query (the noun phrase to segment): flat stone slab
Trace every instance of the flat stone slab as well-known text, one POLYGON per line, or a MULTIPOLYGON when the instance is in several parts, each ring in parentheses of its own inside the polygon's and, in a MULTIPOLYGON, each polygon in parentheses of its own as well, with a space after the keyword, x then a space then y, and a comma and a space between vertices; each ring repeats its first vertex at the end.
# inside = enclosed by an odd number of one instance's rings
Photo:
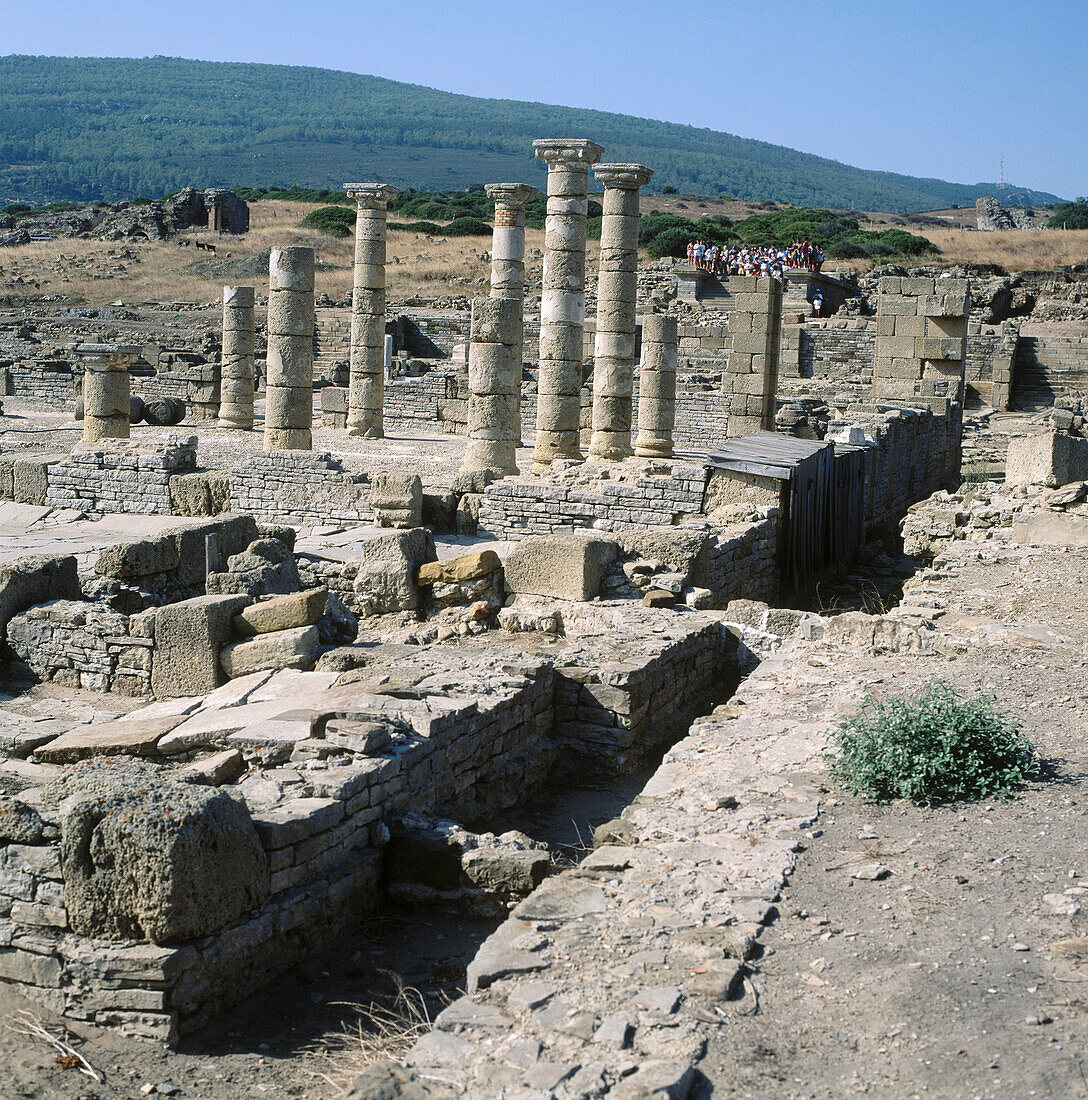
POLYGON ((606 911, 608 905, 606 896, 599 887, 567 878, 559 877, 547 880, 513 910, 512 917, 523 920, 570 920, 606 911))
POLYGON ((239 731, 262 721, 269 721, 297 708, 284 699, 260 703, 251 703, 234 707, 203 711, 187 719, 164 736, 157 746, 159 752, 166 755, 177 754, 195 748, 212 745, 226 747, 228 738, 239 731))
POLYGON ((92 725, 77 726, 36 750, 35 757, 44 763, 69 763, 95 756, 116 755, 150 756, 157 754, 156 745, 163 736, 184 720, 181 715, 139 720, 120 720, 92 725))

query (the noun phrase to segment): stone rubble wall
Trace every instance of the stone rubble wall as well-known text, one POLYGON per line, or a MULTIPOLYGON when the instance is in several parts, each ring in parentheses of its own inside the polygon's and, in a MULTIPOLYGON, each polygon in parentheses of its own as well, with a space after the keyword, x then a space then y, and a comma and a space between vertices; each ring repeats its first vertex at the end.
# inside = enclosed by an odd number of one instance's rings
POLYGON ((231 511, 250 514, 266 522, 286 523, 304 527, 367 524, 373 521, 373 512, 369 503, 370 487, 364 475, 351 474, 327 451, 272 451, 252 454, 230 473, 231 511))
POLYGON ((17 659, 42 680, 64 686, 99 692, 111 692, 131 696, 143 696, 151 694, 152 639, 129 635, 129 617, 100 604, 73 600, 56 600, 32 608, 12 619, 7 628, 8 644, 17 659))
MULTIPOLYGON (((354 756, 351 764, 311 760, 305 797, 281 797, 255 804, 253 819, 271 871, 271 896, 253 917, 195 942, 170 946, 90 940, 69 929, 57 843, 0 846, 0 976, 29 998, 60 1014, 172 1043, 339 936, 375 907, 380 897, 380 852, 389 834, 383 820, 410 809, 471 821, 513 804, 528 786, 539 786, 563 749, 591 750, 604 770, 625 771, 668 731, 689 721, 695 708, 712 705, 723 693, 735 646, 717 618, 693 611, 682 615, 634 607, 609 630, 604 657, 595 637, 564 651, 561 671, 548 659, 501 647, 452 653, 429 649, 397 662, 397 676, 415 687, 396 695, 364 694, 356 705, 400 731, 390 745, 375 755, 354 756)), ((43 784, 59 771, 27 762, 23 771, 43 784)), ((45 810, 47 824, 58 820, 45 810)))
POLYGON ((168 515, 172 513, 168 481, 173 475, 193 470, 196 462, 196 437, 175 436, 162 443, 113 442, 101 441, 73 446, 70 458, 48 467, 46 502, 47 507, 79 509, 92 512, 168 515))
POLYGON ((536 478, 506 478, 488 487, 480 501, 479 534, 503 540, 518 540, 530 534, 549 534, 573 528, 593 528, 606 531, 636 527, 668 527, 676 525, 684 516, 698 516, 702 509, 706 475, 702 467, 677 463, 657 474, 637 476, 633 481, 604 480, 584 483, 540 480, 536 478))

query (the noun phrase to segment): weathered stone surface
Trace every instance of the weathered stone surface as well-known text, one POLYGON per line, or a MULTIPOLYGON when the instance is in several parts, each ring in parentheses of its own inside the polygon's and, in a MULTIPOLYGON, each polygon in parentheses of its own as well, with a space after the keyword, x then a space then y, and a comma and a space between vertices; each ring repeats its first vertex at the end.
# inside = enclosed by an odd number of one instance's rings
POLYGON ((78 726, 35 751, 36 759, 48 763, 68 763, 94 756, 114 756, 119 755, 150 756, 155 754, 155 745, 162 736, 181 722, 183 716, 175 716, 138 720, 123 720, 78 726))
POLYGON ((365 613, 369 615, 416 609, 420 604, 420 596, 416 581, 420 567, 426 562, 433 562, 437 557, 432 533, 424 528, 417 527, 407 531, 391 533, 362 543, 360 562, 353 589, 365 613))
POLYGON ((244 593, 251 596, 297 592, 301 586, 293 553, 277 539, 257 539, 246 550, 229 558, 227 572, 208 574, 207 589, 209 594, 223 594, 244 593))
POLYGON ((67 555, 31 555, 0 564, 0 638, 5 634, 10 619, 31 607, 57 600, 77 600, 82 596, 78 575, 76 557, 67 555))
POLYGON ((47 490, 47 473, 49 466, 65 461, 70 456, 66 453, 56 453, 15 457, 12 468, 13 475, 13 494, 15 502, 41 506, 45 506, 47 490))
POLYGON ((199 471, 194 473, 173 475, 168 483, 173 514, 184 516, 216 516, 230 511, 230 484, 229 471, 199 471))
POLYGON ((281 596, 249 605, 233 621, 234 629, 242 636, 257 635, 307 626, 317 623, 324 613, 328 592, 327 588, 318 588, 281 596))
POLYGON ((36 845, 43 842, 44 823, 37 810, 27 803, 13 797, 0 796, 0 845, 11 844, 36 845))
POLYGON ((524 539, 508 556, 504 564, 506 586, 511 592, 577 601, 591 600, 598 593, 604 572, 616 557, 617 544, 609 540, 571 535, 539 535, 524 539))
POLYGON ((476 551, 445 560, 424 563, 420 568, 417 580, 420 585, 449 584, 460 583, 486 576, 502 568, 502 562, 493 550, 476 551))
POLYGON ((249 640, 230 644, 223 647, 219 654, 220 664, 228 676, 232 678, 265 669, 306 668, 312 665, 316 648, 320 641, 317 627, 313 625, 260 634, 249 640))
POLYGON ((1053 488, 1088 479, 1088 440, 1063 433, 1046 433, 1010 439, 1006 460, 1006 484, 1024 486, 1038 484, 1053 488))
POLYGON ((69 785, 73 793, 62 805, 62 866, 69 919, 74 931, 94 938, 140 940, 163 944, 204 936, 230 924, 248 910, 262 903, 268 894, 268 864, 246 807, 221 791, 171 781, 164 776, 154 785, 121 776, 103 784, 100 772, 88 789, 81 789, 77 776, 69 785))
POLYGON ((155 642, 155 657, 152 669, 152 690, 157 698, 171 698, 211 692, 221 681, 219 654, 220 647, 231 638, 233 617, 248 603, 249 597, 244 595, 208 595, 154 609, 150 617, 152 636, 155 642))
POLYGON ((373 474, 370 503, 374 511, 374 523, 380 527, 411 528, 420 526, 422 522, 423 493, 421 480, 418 475, 409 475, 386 472, 373 474))

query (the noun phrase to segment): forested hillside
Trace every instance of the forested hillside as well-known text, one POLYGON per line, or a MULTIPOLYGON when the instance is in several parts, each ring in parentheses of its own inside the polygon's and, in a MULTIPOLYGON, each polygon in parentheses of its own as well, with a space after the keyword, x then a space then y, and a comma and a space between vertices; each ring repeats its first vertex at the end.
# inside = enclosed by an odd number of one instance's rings
MULTIPOLYGON (((604 112, 506 100, 479 99, 364 75, 302 67, 192 61, 172 58, 105 59, 10 56, 0 59, 0 202, 159 196, 185 185, 265 186, 284 183, 337 188, 346 180, 376 179, 423 188, 452 188, 490 180, 542 181, 545 170, 532 156, 531 139, 550 136, 587 136, 605 146, 608 160, 644 162, 655 169, 654 188, 675 187, 679 192, 754 198, 841 209, 909 211, 973 204, 977 196, 994 193, 995 184, 966 185, 861 169, 775 145, 710 130, 604 112)), ((1057 196, 1027 190, 1001 193, 1001 202, 1048 203, 1057 196)))

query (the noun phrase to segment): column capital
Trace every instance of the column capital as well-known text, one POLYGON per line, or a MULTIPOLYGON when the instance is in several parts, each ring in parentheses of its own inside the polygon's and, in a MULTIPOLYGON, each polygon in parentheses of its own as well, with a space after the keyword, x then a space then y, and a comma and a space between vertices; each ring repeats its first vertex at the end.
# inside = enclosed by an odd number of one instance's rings
POLYGON ((401 190, 390 185, 375 183, 344 183, 343 189, 349 197, 355 200, 360 208, 367 209, 386 209, 388 203, 397 198, 401 194, 401 190))
POLYGON ((74 351, 77 357, 85 363, 92 363, 105 366, 128 366, 138 357, 142 350, 141 345, 104 344, 94 343, 82 343, 75 346, 74 351))
POLYGON ((485 192, 494 203, 496 207, 503 207, 521 209, 539 193, 537 188, 521 183, 495 183, 485 185, 485 192))
POLYGON ((549 167, 576 164, 593 165, 599 161, 604 151, 603 147, 586 139, 538 139, 533 141, 533 145, 536 157, 545 160, 549 167))
POLYGON ((597 181, 607 188, 615 188, 627 190, 635 190, 649 182, 654 170, 640 164, 620 163, 610 163, 608 164, 597 164, 594 168, 594 175, 597 181))

